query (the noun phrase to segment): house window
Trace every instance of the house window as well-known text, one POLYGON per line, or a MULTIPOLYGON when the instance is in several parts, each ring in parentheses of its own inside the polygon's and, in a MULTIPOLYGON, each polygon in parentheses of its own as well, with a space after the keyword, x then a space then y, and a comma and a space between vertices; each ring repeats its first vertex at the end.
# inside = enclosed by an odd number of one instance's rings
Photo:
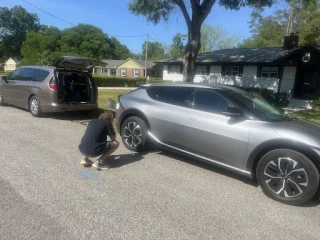
POLYGON ((110 69, 110 75, 112 76, 116 76, 116 69, 110 69))
POLYGON ((168 68, 168 73, 171 74, 180 74, 180 65, 169 65, 168 68))
POLYGON ((134 69, 134 77, 140 77, 140 70, 138 69, 134 69))
POLYGON ((126 76, 126 69, 121 69, 121 76, 126 76))
POLYGON ((225 69, 225 76, 239 76, 239 66, 226 66, 225 69))
POLYGON ((195 73, 195 75, 207 75, 207 66, 196 66, 195 73))
POLYGON ((261 77, 264 78, 278 78, 278 72, 279 68, 277 67, 262 67, 261 70, 261 77))

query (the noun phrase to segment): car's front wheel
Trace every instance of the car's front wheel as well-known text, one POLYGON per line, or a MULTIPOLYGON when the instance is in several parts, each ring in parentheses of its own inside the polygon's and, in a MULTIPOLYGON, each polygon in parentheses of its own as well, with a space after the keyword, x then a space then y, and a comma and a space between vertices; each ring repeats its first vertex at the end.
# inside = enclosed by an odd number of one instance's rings
POLYGON ((141 118, 134 116, 125 120, 121 127, 121 136, 123 144, 129 149, 129 150, 138 152, 146 149, 148 136, 147 137, 148 131, 148 129, 146 124, 141 118))
POLYGON ((278 150, 273 150, 267 153, 263 156, 258 164, 256 172, 258 181, 262 189, 266 195, 278 201, 292 205, 299 205, 304 203, 311 199, 315 194, 319 185, 319 171, 312 161, 300 153, 289 149, 276 149, 278 150))

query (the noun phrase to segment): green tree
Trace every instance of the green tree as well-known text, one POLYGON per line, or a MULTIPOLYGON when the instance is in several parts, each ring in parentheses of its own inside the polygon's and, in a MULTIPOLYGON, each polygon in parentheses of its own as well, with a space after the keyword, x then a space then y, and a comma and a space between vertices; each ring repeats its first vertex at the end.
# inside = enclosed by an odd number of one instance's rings
POLYGON ((315 0, 304 1, 302 0, 292 0, 290 4, 283 9, 277 11, 273 14, 263 18, 259 12, 252 16, 252 21, 251 30, 252 36, 241 43, 239 47, 279 47, 283 45, 283 38, 291 32, 296 32, 300 35, 299 45, 315 45, 320 44, 320 6, 319 1, 315 0), (291 17, 292 21, 288 21, 291 17))
MULTIPOLYGON (((161 43, 156 41, 157 42, 148 42, 148 60, 160 60, 164 58, 165 58, 165 52, 164 48, 161 43)), ((145 41, 142 46, 142 55, 143 59, 145 59, 146 53, 146 41, 145 41)))
POLYGON ((76 26, 62 31, 55 27, 47 27, 43 30, 39 32, 31 32, 27 34, 26 40, 23 44, 21 51, 24 57, 22 61, 23 64, 50 65, 61 55, 75 55, 95 58, 100 60, 105 59, 126 59, 133 55, 126 46, 121 44, 116 38, 110 37, 101 30, 101 29, 91 25, 84 24, 80 24, 76 26))
POLYGON ((174 57, 173 58, 182 56, 184 51, 185 45, 184 43, 187 36, 186 34, 182 34, 178 33, 173 37, 172 42, 173 42, 170 47, 169 53, 170 57, 174 57))
POLYGON ((233 48, 237 46, 240 42, 241 37, 236 34, 232 34, 230 37, 229 35, 225 29, 220 25, 212 26, 214 25, 207 24, 203 24, 201 30, 201 47, 200 52, 206 52, 215 50, 233 48))
MULTIPOLYGON (((181 11, 187 25, 188 33, 187 43, 185 47, 184 56, 183 80, 189 82, 193 82, 195 71, 195 61, 201 46, 201 26, 211 11, 212 7, 217 0, 191 0, 189 5, 186 0, 132 0, 129 4, 129 9, 133 14, 146 16, 147 20, 156 24, 160 22, 161 20, 168 21, 170 16, 178 11, 181 11)), ((219 3, 227 9, 238 10, 243 6, 257 6, 261 7, 266 6, 271 6, 274 2, 274 0, 220 0, 219 3)))
POLYGON ((33 31, 40 31, 41 27, 39 20, 36 14, 30 13, 26 11, 22 6, 16 6, 10 9, 6 7, 0 7, 0 43, 1 41, 0 48, 1 46, 0 54, 0 58, 15 57, 21 58, 21 48, 22 44, 26 39, 26 33, 33 31))

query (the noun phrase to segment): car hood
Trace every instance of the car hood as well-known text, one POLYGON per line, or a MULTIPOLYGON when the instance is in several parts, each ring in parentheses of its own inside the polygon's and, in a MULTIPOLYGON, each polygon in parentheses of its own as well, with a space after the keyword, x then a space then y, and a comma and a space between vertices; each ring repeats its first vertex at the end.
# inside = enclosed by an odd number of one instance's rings
POLYGON ((100 66, 104 67, 108 64, 102 62, 95 59, 88 58, 84 57, 72 56, 61 56, 54 64, 54 66, 58 68, 63 68, 81 70, 88 71, 95 67, 96 66, 100 66))
POLYGON ((318 124, 303 120, 294 120, 292 121, 282 122, 274 125, 275 130, 282 138, 295 140, 296 141, 300 141, 310 145, 320 147, 320 125, 318 124))

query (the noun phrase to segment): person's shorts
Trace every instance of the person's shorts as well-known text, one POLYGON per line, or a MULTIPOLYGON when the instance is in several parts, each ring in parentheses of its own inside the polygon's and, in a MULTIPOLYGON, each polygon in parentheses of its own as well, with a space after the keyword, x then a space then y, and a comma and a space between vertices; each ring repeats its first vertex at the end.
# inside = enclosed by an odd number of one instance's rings
POLYGON ((94 153, 90 154, 84 154, 85 156, 90 157, 96 157, 104 154, 109 151, 109 150, 115 146, 113 141, 107 141, 107 143, 106 144, 101 146, 100 148, 96 149, 94 153))

